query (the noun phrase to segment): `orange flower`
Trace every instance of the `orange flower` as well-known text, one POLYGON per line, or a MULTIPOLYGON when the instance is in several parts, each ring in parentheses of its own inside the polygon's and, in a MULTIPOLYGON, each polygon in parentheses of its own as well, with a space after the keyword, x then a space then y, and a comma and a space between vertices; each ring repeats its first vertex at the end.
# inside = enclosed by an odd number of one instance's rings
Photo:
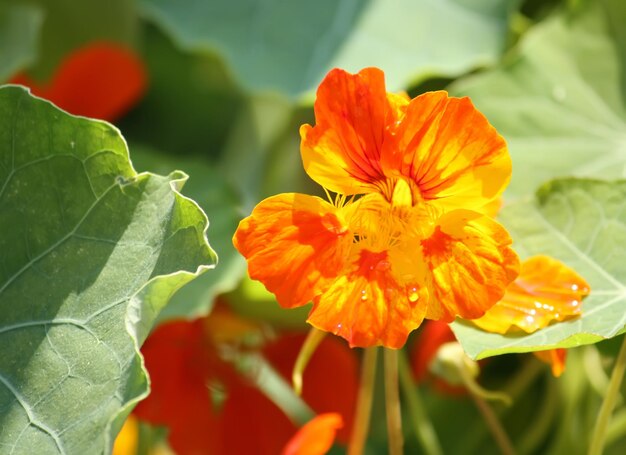
POLYGON ((537 351, 533 353, 537 358, 546 363, 550 365, 553 376, 558 377, 564 372, 565 368, 565 363, 567 355, 567 349, 550 349, 552 350, 537 351))
MULTIPOLYGON (((159 326, 148 338, 141 350, 151 379, 151 394, 138 404, 133 413, 139 420, 168 427, 168 441, 173 450, 179 455, 206 454, 275 454, 280 452, 297 429, 285 413, 268 398, 248 379, 240 374, 234 365, 222 359, 217 342, 233 342, 236 335, 251 334, 249 325, 218 306, 209 317, 190 321, 171 321, 159 326)), ((340 339, 328 338, 323 340, 304 373, 303 399, 317 412, 338 412, 348 426, 352 424, 358 379, 358 368, 356 356, 340 339), (329 369, 336 373, 336 377, 328 375, 329 369)), ((303 334, 287 334, 264 346, 260 353, 285 377, 290 377, 298 352, 305 339, 303 334)), ((337 435, 340 441, 347 440, 348 433, 337 435)))
POLYGON ((17 75, 9 82, 30 87, 33 94, 49 100, 61 108, 73 114, 112 121, 118 118, 129 110, 142 97, 146 84, 146 75, 142 63, 134 53, 118 44, 101 42, 88 45, 71 53, 61 63, 55 74, 47 84, 39 84, 24 74, 17 75))
POLYGON ((509 286, 502 300, 489 310, 482 318, 471 321, 481 328, 486 331, 504 334, 510 330, 520 330, 530 333, 547 326, 551 321, 560 321, 580 315, 582 299, 589 294, 590 288, 586 281, 572 269, 560 262, 548 256, 535 256, 522 262, 519 277, 509 286))
POLYGON ((287 444, 282 453, 284 455, 324 455, 329 451, 333 444, 335 436, 337 430, 343 426, 341 415, 334 413, 319 414, 302 427, 287 444))
POLYGON ((409 333, 426 318, 450 321, 456 316, 476 319, 500 299, 518 271, 518 258, 510 247, 510 236, 498 223, 476 211, 495 202, 510 178, 511 166, 505 142, 466 98, 449 98, 445 92, 426 93, 410 101, 406 96, 386 93, 383 72, 371 67, 354 75, 337 69, 330 72, 319 87, 315 104, 316 126, 305 125, 300 129, 302 158, 308 175, 328 191, 338 193, 327 202, 319 198, 300 194, 282 194, 263 200, 239 226, 233 244, 247 258, 250 277, 262 282, 283 307, 291 308, 314 302, 307 322, 318 328, 342 336, 353 346, 383 345, 394 348, 402 347, 409 333))

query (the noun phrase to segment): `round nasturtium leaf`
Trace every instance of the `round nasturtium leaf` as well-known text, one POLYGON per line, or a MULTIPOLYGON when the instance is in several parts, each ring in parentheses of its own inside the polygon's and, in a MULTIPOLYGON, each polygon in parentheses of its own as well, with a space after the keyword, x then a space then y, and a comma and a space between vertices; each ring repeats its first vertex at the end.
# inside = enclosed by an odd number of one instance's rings
POLYGON ((207 218, 197 205, 178 192, 187 176, 177 171, 165 177, 147 173, 137 174, 130 164, 126 143, 116 128, 104 122, 72 116, 16 86, 0 88, 0 237, 0 452, 18 454, 109 454, 114 437, 133 404, 147 394, 147 380, 138 351, 159 311, 175 291, 214 264, 217 258, 206 240, 207 218))

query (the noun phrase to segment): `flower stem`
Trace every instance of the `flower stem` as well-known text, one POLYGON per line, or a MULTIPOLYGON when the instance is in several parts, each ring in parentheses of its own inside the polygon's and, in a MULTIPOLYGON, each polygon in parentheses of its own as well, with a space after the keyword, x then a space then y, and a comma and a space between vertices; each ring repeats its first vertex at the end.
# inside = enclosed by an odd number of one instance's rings
POLYGON ((417 385, 412 380, 408 361, 404 349, 399 356, 399 373, 400 385, 408 406, 408 409, 415 426, 415 431, 420 444, 426 455, 442 455, 443 451, 440 445, 437 435, 431 422, 424 409, 424 406, 418 391, 417 385))
POLYGON ((403 455, 403 441, 401 411, 398 383, 398 350, 392 349, 385 349, 384 354, 384 378, 385 398, 387 422, 389 453, 391 455, 403 455))
POLYGON ((365 349, 363 357, 360 383, 357 401, 356 413, 351 436, 348 449, 348 455, 362 455, 369 428, 375 381, 378 347, 372 347, 365 349))
POLYGON ((611 415, 619 395, 619 391, 626 367, 626 335, 624 338, 611 375, 609 384, 597 418, 588 454, 591 455, 600 455, 604 447, 606 432, 611 415))
POLYGON ((515 451, 511 442, 492 408, 489 405, 481 396, 471 392, 471 395, 484 418, 486 423, 494 438, 503 455, 514 455, 515 451))
POLYGON ((311 328, 299 353, 292 372, 292 385, 294 390, 297 395, 301 395, 303 384, 302 385, 304 371, 310 359, 325 336, 328 333, 315 328, 311 328))
MULTIPOLYGON (((511 442, 500 422, 496 414, 485 400, 483 390, 465 370, 461 369, 460 371, 463 381, 475 402, 496 442, 503 455, 514 455, 515 451, 511 442)), ((497 399, 510 403, 510 398, 502 393, 489 392, 488 398, 497 399)))

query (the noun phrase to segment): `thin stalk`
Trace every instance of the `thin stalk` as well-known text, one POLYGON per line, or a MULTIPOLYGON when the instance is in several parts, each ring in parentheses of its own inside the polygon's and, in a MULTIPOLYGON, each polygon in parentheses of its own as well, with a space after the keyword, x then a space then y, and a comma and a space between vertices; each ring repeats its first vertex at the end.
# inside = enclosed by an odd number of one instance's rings
POLYGON ((514 455, 515 451, 509 438, 493 410, 481 396, 471 393, 471 395, 474 400, 495 440, 503 455, 514 455))
POLYGON ((365 349, 362 362, 361 376, 358 394, 354 423, 348 448, 348 455, 361 455, 364 449, 366 440, 369 430, 372 404, 373 400, 376 370, 378 347, 373 347, 365 349))
POLYGON ((325 336, 327 332, 315 328, 311 328, 299 353, 292 372, 292 385, 295 392, 298 396, 302 394, 303 378, 304 371, 310 359, 325 336))
POLYGON ((619 396, 619 391, 626 367, 626 335, 624 338, 611 375, 609 384, 597 418, 588 454, 591 455, 601 455, 605 444, 606 433, 613 409, 619 396))
POLYGON ((408 407, 409 412, 413 421, 416 435, 420 444, 426 455, 442 455, 443 451, 434 428, 426 412, 416 384, 412 380, 408 361, 404 350, 399 353, 399 373, 400 385, 408 407))
POLYGON ((403 455, 403 440, 402 427, 401 408, 399 395, 398 366, 398 350, 394 349, 385 349, 384 354, 384 379, 385 399, 387 422, 389 453, 391 455, 403 455))
POLYGON ((465 372, 467 371, 461 369, 460 371, 462 378, 484 419, 486 424, 494 438, 503 455, 515 455, 515 451, 511 442, 496 414, 483 397, 484 395, 480 392, 481 388, 477 386, 473 379, 465 372))

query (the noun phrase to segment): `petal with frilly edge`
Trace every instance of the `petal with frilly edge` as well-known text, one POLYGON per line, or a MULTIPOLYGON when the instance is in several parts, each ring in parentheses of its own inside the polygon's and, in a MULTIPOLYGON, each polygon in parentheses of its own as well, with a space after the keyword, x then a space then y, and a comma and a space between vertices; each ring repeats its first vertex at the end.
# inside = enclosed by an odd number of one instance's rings
POLYGON ((389 176, 402 176, 410 178, 419 192, 418 196, 445 211, 462 208, 474 210, 484 206, 500 195, 510 180, 511 172, 511 160, 504 140, 473 105, 469 99, 448 97, 445 91, 425 93, 411 100, 405 115, 392 138, 385 143, 381 160, 384 173, 389 176))
POLYGON ((270 197, 257 205, 250 216, 241 221, 233 239, 234 245, 247 260, 250 277, 263 283, 268 290, 276 295, 278 303, 283 307, 290 308, 304 305, 325 290, 336 277, 346 261, 346 249, 352 244, 352 238, 348 233, 348 228, 338 215, 336 207, 316 197, 290 193, 270 197))
POLYGON ((380 153, 389 129, 395 129, 397 123, 408 103, 408 96, 387 94, 385 88, 384 73, 376 68, 367 68, 354 75, 339 69, 331 70, 318 88, 315 104, 316 126, 304 125, 300 128, 301 139, 301 152, 305 170, 313 180, 331 191, 347 195, 376 191, 375 183, 384 179, 380 164, 380 153))
POLYGON ((411 270, 414 266, 408 255, 399 251, 375 252, 364 249, 354 252, 349 266, 325 292, 314 299, 314 305, 309 315, 308 322, 319 329, 331 332, 346 339, 352 347, 365 347, 380 345, 390 348, 401 348, 405 343, 409 333, 420 325, 424 317, 428 303, 427 289, 419 284, 419 272, 411 270))
POLYGON ((473 321, 476 325, 486 331, 504 334, 510 330, 521 330, 530 333, 547 326, 551 321, 560 321, 581 315, 581 300, 590 293, 590 288, 586 281, 572 269, 557 260, 547 256, 535 256, 522 262, 520 275, 508 288, 503 298, 481 318, 473 321))
POLYGON ((519 271, 519 260, 512 248, 510 236, 502 226, 490 218, 470 210, 454 210, 444 215, 438 220, 431 236, 422 241, 422 250, 428 273, 426 282, 429 288, 430 298, 426 319, 450 321, 456 316, 468 319, 475 319, 481 316, 501 299, 510 283, 515 279, 519 271))

